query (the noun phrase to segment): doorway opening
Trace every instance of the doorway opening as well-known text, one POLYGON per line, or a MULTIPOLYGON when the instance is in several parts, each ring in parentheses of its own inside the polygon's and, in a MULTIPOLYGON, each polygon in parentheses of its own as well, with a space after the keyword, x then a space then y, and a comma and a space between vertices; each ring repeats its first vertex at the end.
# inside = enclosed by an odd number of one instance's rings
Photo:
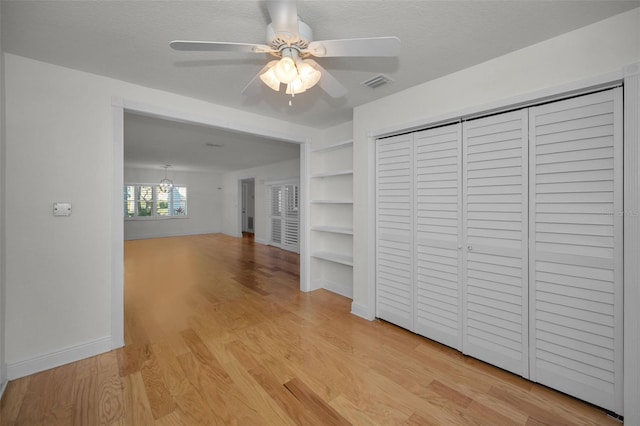
POLYGON ((254 225, 255 217, 255 178, 248 178, 240 180, 240 195, 239 193, 241 216, 241 229, 243 237, 248 237, 253 238, 255 231, 254 225))
MULTIPOLYGON (((236 123, 223 122, 196 114, 175 111, 162 107, 138 103, 115 97, 112 103, 114 149, 114 168, 112 226, 113 260, 112 266, 113 276, 111 292, 112 308, 112 349, 124 347, 124 278, 125 274, 124 261, 124 247, 125 221, 123 217, 123 193, 125 169, 125 153, 124 134, 125 112, 132 115, 158 119, 174 123, 173 126, 184 124, 198 126, 201 133, 207 129, 224 132, 224 143, 218 144, 194 141, 194 146, 200 146, 209 150, 219 150, 232 141, 235 149, 242 141, 234 142, 239 138, 259 139, 263 144, 250 151, 263 161, 265 156, 277 154, 272 148, 274 144, 267 145, 268 141, 282 142, 297 145, 296 149, 300 165, 287 175, 299 175, 301 181, 308 185, 308 160, 310 139, 299 135, 283 133, 272 129, 256 128, 248 131, 236 123)), ((296 265, 299 272, 299 285, 301 291, 310 291, 310 284, 308 272, 306 245, 302 243, 299 259, 296 265)), ((228 211, 220 211, 221 235, 236 236, 240 226, 235 227, 235 220, 227 221, 236 215, 228 211)), ((221 178, 218 184, 204 186, 221 192, 220 199, 229 199, 228 208, 241 203, 239 199, 235 204, 231 200, 239 195, 238 190, 228 186, 225 191, 224 182, 221 178)), ((261 185, 264 178, 254 176, 254 207, 266 206, 262 196, 261 185)), ((191 191, 193 201, 190 205, 190 222, 194 222, 197 206, 195 202, 199 190, 191 191)), ((301 227, 306 230, 307 214, 304 203, 301 203, 301 227)), ((260 232, 260 220, 257 221, 254 215, 253 232, 260 232)), ((139 221, 147 227, 156 221, 139 221)), ((234 150, 230 150, 228 155, 240 155, 234 150)), ((176 225, 180 224, 185 225, 188 221, 175 221, 176 225)), ((220 151, 212 157, 220 160, 220 151)), ((187 143, 192 139, 182 138, 183 143, 187 143)), ((194 152, 194 149, 183 149, 184 152, 194 152)), ((226 164, 235 164, 232 157, 226 164)), ((306 242, 307 231, 301 236, 306 242)), ((203 214, 210 219, 205 207, 203 214)), ((247 170, 258 165, 247 165, 247 170)), ((203 155, 193 157, 202 159, 203 155)), ((282 155, 278 155, 278 159, 283 159, 282 155)), ((152 179, 152 183, 156 184, 156 179, 152 179)), ((133 159, 130 154, 126 159, 133 159)), ((245 174, 241 179, 247 179, 245 174)), ((234 173, 226 169, 225 172, 234 173)))

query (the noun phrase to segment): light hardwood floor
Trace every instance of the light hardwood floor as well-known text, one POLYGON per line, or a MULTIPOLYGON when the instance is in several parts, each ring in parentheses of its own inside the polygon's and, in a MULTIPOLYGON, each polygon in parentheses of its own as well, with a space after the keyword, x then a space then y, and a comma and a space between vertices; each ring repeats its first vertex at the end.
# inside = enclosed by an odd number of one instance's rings
POLYGON ((256 244, 251 239, 237 239, 218 234, 125 242, 125 348, 10 382, 0 405, 0 425, 49 425, 212 425, 216 424, 277 425, 375 425, 380 424, 431 425, 619 425, 596 408, 463 355, 448 348, 381 321, 369 322, 349 314, 350 300, 323 290, 307 293, 298 292, 298 255, 256 244))

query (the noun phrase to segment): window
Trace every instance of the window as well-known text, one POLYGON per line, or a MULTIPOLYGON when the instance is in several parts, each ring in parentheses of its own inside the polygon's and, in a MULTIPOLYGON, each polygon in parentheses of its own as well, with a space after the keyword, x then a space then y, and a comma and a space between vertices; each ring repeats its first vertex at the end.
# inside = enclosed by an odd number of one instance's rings
POLYGON ((142 218, 183 217, 187 216, 187 186, 174 186, 172 190, 167 192, 161 192, 158 185, 136 184, 124 185, 124 217, 131 219, 142 218))

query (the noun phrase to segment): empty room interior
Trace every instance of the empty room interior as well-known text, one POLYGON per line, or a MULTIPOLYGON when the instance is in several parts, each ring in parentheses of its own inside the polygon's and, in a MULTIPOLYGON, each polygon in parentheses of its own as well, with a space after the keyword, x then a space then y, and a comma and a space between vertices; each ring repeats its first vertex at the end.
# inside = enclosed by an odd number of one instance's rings
POLYGON ((640 0, 442 1, 25 1, 0 1, 0 425, 380 425, 640 425, 640 66, 640 0))

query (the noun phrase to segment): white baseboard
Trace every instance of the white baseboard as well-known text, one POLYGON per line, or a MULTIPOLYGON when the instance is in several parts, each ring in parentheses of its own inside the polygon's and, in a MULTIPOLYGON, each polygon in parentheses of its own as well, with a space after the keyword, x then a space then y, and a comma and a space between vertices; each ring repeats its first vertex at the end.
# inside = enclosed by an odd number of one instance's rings
POLYGON ((119 336, 121 337, 117 339, 114 337, 111 341, 111 350, 115 350, 121 348, 125 346, 125 344, 123 336, 119 336))
POLYGON ((310 287, 308 291, 314 291, 319 289, 324 288, 323 285, 322 280, 318 279, 312 279, 310 283, 310 287))
POLYGON ((138 240, 160 238, 174 237, 195 235, 210 234, 219 233, 219 231, 211 230, 202 230, 200 231, 176 232, 165 232, 146 234, 132 234, 126 235, 125 232, 124 241, 134 240, 138 240))
POLYGON ((351 283, 338 282, 327 280, 323 280, 322 284, 322 288, 353 300, 353 287, 351 283))
POLYGON ((266 245, 267 245, 268 240, 260 238, 255 238, 254 236, 254 242, 259 244, 266 245))
POLYGON ((111 351, 112 341, 111 336, 101 338, 69 347, 21 361, 7 364, 7 376, 8 380, 12 380, 73 362, 107 352, 111 351))
POLYGON ((2 398, 3 394, 6 389, 8 383, 7 374, 7 367, 6 363, 4 363, 0 365, 0 399, 2 398))
POLYGON ((360 304, 353 301, 351 307, 351 314, 358 316, 367 320, 372 321, 375 319, 375 314, 373 314, 369 312, 369 308, 365 305, 360 304))
POLYGON ((242 238, 242 234, 233 233, 225 232, 221 232, 225 235, 236 238, 242 238))

